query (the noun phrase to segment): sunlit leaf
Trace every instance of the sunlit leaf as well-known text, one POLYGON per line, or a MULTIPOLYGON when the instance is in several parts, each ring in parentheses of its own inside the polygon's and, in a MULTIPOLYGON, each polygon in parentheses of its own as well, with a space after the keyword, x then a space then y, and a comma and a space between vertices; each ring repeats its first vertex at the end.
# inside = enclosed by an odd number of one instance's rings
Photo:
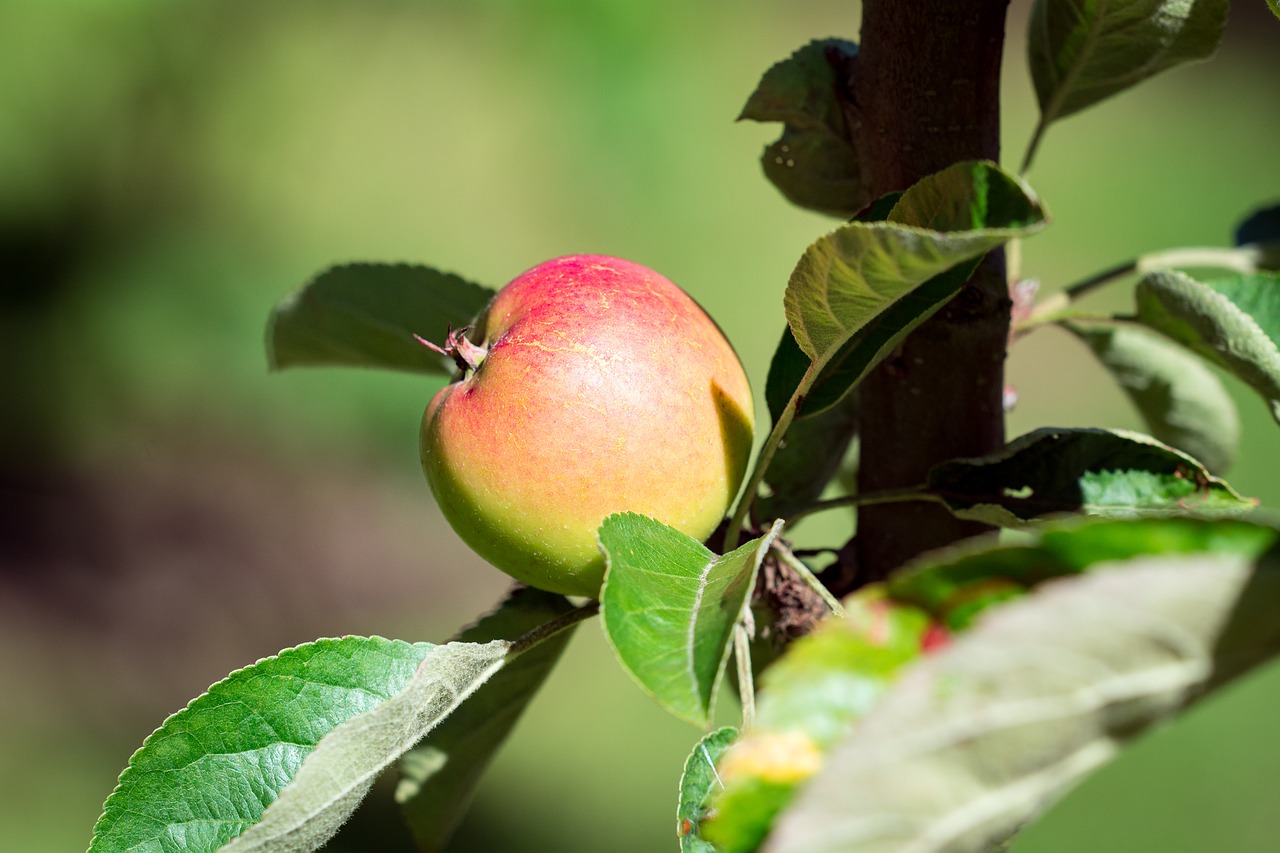
POLYGON ((1179 271, 1161 270, 1144 275, 1135 288, 1138 320, 1230 372, 1259 393, 1269 405, 1273 418, 1280 422, 1280 295, 1280 274, 1258 273, 1202 283, 1179 271))
POLYGON ((1124 391, 1143 418, 1153 437, 1198 459, 1211 473, 1222 473, 1230 467, 1238 449, 1240 426, 1235 404, 1219 378, 1203 361, 1186 350, 1131 324, 1096 324, 1062 323, 1064 327, 1082 340, 1094 353, 1124 391))
MULTIPOLYGON (((479 779, 559 659, 573 632, 565 631, 515 657, 487 681, 474 694, 399 761, 401 780, 396 790, 396 796, 421 853, 442 850, 467 809, 479 779)), ((500 607, 454 638, 457 642, 484 643, 497 639, 511 641, 573 609, 565 597, 519 586, 500 607)))
POLYGON ((1040 109, 1040 131, 1054 121, 1084 109, 1176 65, 1210 56, 1220 41, 1229 8, 1229 0, 1111 0, 1102 3, 1089 0, 1036 0, 1031 10, 1028 34, 1028 60, 1040 109))
POLYGON ((732 631, 747 606, 761 560, 780 530, 778 523, 765 535, 719 557, 698 541, 664 524, 632 512, 608 516, 599 528, 599 540, 607 565, 600 601, 606 636, 620 662, 636 682, 669 712, 696 725, 706 726, 728 655, 732 631))
POLYGON ((1185 514, 1217 514, 1247 511, 1257 503, 1240 497, 1227 483, 1213 476, 1196 460, 1147 436, 1120 430, 1043 428, 1019 437, 997 453, 984 457, 948 461, 935 466, 928 475, 928 489, 960 517, 1008 527, 1022 527, 1029 521, 1058 514, 1075 513, 1127 518, 1185 514))
POLYGON ((1048 582, 1026 597, 997 608, 939 652, 914 664, 827 759, 823 768, 780 817, 763 849, 769 853, 832 853, 836 851, 937 853, 986 850, 1003 842, 1081 778, 1111 759, 1126 741, 1173 716, 1191 701, 1280 652, 1280 559, 1271 551, 1258 560, 1239 553, 1144 556, 1081 575, 1048 582))
POLYGON ((414 334, 442 345, 449 329, 466 326, 485 308, 494 291, 452 275, 422 265, 361 263, 332 267, 279 303, 272 312, 267 333, 267 356, 272 369, 323 365, 384 368, 447 376, 457 369, 450 360, 415 341, 414 334))
POLYGON ((307 851, 318 849, 350 815, 378 774, 408 749, 502 665, 509 644, 411 644, 377 638, 348 637, 305 644, 231 674, 162 725, 130 760, 96 827, 91 853, 131 850, 182 851, 246 850, 307 851))
POLYGON ((725 789, 714 801, 715 815, 705 826, 704 835, 715 843, 720 853, 744 853, 755 850, 768 831, 775 815, 790 801, 798 787, 821 769, 825 753, 845 736, 856 721, 867 713, 907 663, 921 656, 931 621, 923 611, 886 600, 881 589, 865 588, 845 601, 846 617, 825 620, 815 632, 793 642, 782 657, 764 672, 754 725, 732 745, 717 765, 725 789))
POLYGON ((916 304, 903 301, 908 294, 956 266, 976 259, 1013 237, 1031 234, 1045 225, 1045 214, 1030 189, 992 163, 960 163, 918 182, 903 194, 886 222, 850 222, 809 246, 790 277, 784 300, 787 317, 798 346, 820 373, 840 357, 843 387, 832 394, 832 403, 902 338, 944 304, 963 284, 964 279, 945 280, 945 287, 916 304), (868 336, 855 355, 841 349, 864 331, 868 336), (899 303, 911 309, 887 323, 882 318, 899 303))
POLYGON ((838 39, 813 41, 767 71, 738 117, 761 122, 783 122, 783 136, 766 148, 760 159, 767 177, 795 205, 848 218, 869 200, 869 193, 863 181, 845 117, 845 108, 850 102, 847 87, 849 71, 858 50, 856 43, 838 39))
POLYGON ((677 810, 677 831, 681 853, 719 853, 715 847, 701 837, 701 823, 708 815, 712 798, 719 792, 720 782, 715 766, 725 751, 737 736, 738 730, 732 727, 722 727, 701 738, 686 760, 680 782, 680 792, 677 810))

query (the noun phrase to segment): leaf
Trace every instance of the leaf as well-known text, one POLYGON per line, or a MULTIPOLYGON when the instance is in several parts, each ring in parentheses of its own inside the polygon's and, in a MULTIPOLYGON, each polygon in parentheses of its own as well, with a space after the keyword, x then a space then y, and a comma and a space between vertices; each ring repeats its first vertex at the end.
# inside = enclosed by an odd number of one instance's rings
POLYGON ((716 848, 701 837, 701 823, 707 816, 713 796, 719 791, 720 783, 715 766, 725 751, 737 736, 738 730, 733 727, 722 727, 702 737, 691 752, 685 763, 680 782, 680 792, 677 810, 677 831, 681 853, 717 853, 716 848))
MULTIPOLYGON (((973 260, 1014 237, 1033 233, 1045 225, 1045 213, 1029 188, 990 162, 959 163, 924 179, 905 192, 886 222, 851 222, 811 244, 791 275, 784 299, 787 317, 798 347, 812 360, 819 375, 841 352, 842 347, 913 290, 963 262, 973 260)), ((964 282, 947 281, 942 293, 934 295, 875 334, 868 348, 875 354, 861 359, 845 380, 861 378, 877 358, 945 302, 964 282)))
POLYGON ((1028 59, 1040 110, 1040 127, 1088 107, 1178 64, 1210 57, 1220 41, 1229 8, 1229 0, 1110 0, 1101 3, 1088 0, 1036 0, 1031 10, 1028 35, 1028 59))
POLYGON ((1234 235, 1236 246, 1252 244, 1264 245, 1269 244, 1273 245, 1280 244, 1280 205, 1274 205, 1256 210, 1237 226, 1234 235))
POLYGON ((1216 374, 1199 359, 1182 348, 1130 324, 1088 325, 1064 322, 1062 326, 1080 338, 1093 352, 1124 391, 1141 415, 1153 437, 1199 460, 1210 472, 1220 473, 1230 468, 1238 449, 1240 426, 1234 402, 1216 374))
POLYGON ((1002 843, 1081 778, 1113 757, 1125 742, 1173 716, 1192 700, 1280 652, 1280 561, 1273 550, 1257 561, 1238 553, 1140 557, 1086 574, 1047 583, 1022 600, 998 608, 940 652, 917 662, 829 757, 825 765, 777 822, 764 850, 770 853, 826 853, 833 851, 938 853, 983 850, 1002 843))
POLYGON ((1085 571, 1095 564, 1156 554, 1235 553, 1255 557, 1276 542, 1277 532, 1273 528, 1240 520, 1183 517, 1117 521, 1103 518, 1075 518, 1045 525, 1027 533, 1018 544, 1001 543, 996 536, 979 537, 922 555, 896 572, 887 582, 888 594, 893 600, 918 607, 953 631, 966 630, 987 607, 1020 597, 1044 581, 1085 571))
POLYGON ((1243 498, 1194 459, 1147 436, 1120 430, 1041 428, 1018 438, 994 455, 972 459, 951 460, 933 467, 927 478, 927 490, 940 497, 956 516, 1006 527, 1023 527, 1030 521, 1056 514, 1080 512, 1093 515, 1127 518, 1183 514, 1216 514, 1246 511, 1257 503, 1243 498))
POLYGON ((95 828, 90 853, 144 849, 195 851, 236 850, 311 851, 323 844, 350 815, 377 775, 502 665, 509 644, 412 644, 378 638, 351 637, 318 641, 293 648, 233 673, 162 724, 132 757, 95 828))
POLYGON ((784 123, 783 135, 763 151, 761 162, 767 177, 791 202, 799 206, 847 218, 855 213, 870 199, 850 137, 843 109, 850 99, 846 89, 850 68, 858 53, 857 44, 836 38, 811 42, 769 69, 745 105, 738 119, 784 123))
POLYGON ((745 853, 756 849, 767 833, 775 815, 791 800, 797 788, 821 768, 825 755, 878 700, 906 664, 920 656, 930 620, 921 610, 887 601, 881 588, 865 587, 847 600, 845 618, 825 620, 816 631, 795 641, 775 664, 765 671, 758 698, 755 724, 732 745, 718 764, 724 790, 714 801, 715 816, 705 824, 704 835, 723 853, 745 853))
POLYGON ((1157 270, 1143 277, 1136 285, 1135 296, 1139 321, 1230 372, 1251 387, 1267 401, 1274 419, 1280 422, 1280 293, 1280 275, 1273 273, 1257 273, 1204 283, 1176 270, 1157 270))
POLYGON ((600 598, 602 620, 608 640, 621 664, 637 683, 671 714, 699 726, 707 726, 714 698, 727 659, 732 632, 750 598, 759 564, 782 527, 779 522, 765 535, 743 545, 728 554, 719 557, 695 539, 652 519, 631 512, 606 517, 599 530, 599 542, 606 559, 606 573, 600 598))
POLYGON ((1277 17, 1280 18, 1280 0, 1266 0, 1268 6, 1277 17))
MULTIPOLYGON (((573 633, 565 631, 519 655, 495 674, 466 701, 400 760, 401 779, 395 795, 420 850, 425 853, 443 849, 468 807, 481 776, 557 662, 573 633)), ((456 637, 457 642, 483 643, 497 639, 512 641, 574 608, 564 597, 520 586, 494 611, 456 637)))
POLYGON ((494 291, 450 274, 417 265, 361 263, 332 267, 275 306, 267 331, 267 352, 271 369, 324 365, 382 368, 448 376, 456 370, 452 361, 415 341, 414 334, 441 343, 449 329, 467 326, 486 306, 494 291))

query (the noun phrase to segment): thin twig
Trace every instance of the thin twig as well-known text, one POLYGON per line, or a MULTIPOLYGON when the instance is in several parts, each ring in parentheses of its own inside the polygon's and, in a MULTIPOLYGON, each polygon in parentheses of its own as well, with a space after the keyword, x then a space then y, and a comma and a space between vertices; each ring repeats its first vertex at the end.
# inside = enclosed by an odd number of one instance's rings
POLYGON ((573 610, 556 617, 540 625, 513 641, 508 654, 512 656, 520 654, 568 629, 598 613, 600 606, 599 601, 591 601, 573 610))
POLYGON ((734 627, 734 655, 736 664, 742 715, 742 730, 750 729, 754 719, 755 710, 754 687, 749 637, 745 623, 740 621, 734 627))
POLYGON ((792 527, 801 519, 815 513, 831 509, 874 505, 910 501, 939 501, 938 497, 927 491, 927 486, 922 484, 903 488, 849 495, 830 499, 817 501, 798 511, 787 519, 787 527, 792 527))

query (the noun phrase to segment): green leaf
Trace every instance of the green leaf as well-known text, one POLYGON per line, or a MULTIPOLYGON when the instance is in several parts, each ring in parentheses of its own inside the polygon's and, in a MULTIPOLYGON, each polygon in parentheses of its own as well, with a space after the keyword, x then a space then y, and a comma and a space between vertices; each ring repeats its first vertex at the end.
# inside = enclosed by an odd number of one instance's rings
POLYGON ((996 536, 981 537, 924 554, 895 573, 887 583, 888 594, 897 601, 919 607, 952 630, 966 630, 987 607, 1019 597, 1042 582, 1080 573, 1096 564, 1154 554, 1233 553, 1256 557, 1277 541, 1277 532, 1273 528, 1240 520, 1188 518, 1165 518, 1120 521, 1102 518, 1075 518, 1038 527, 1017 544, 1001 544, 996 536))
POLYGON ((704 835, 716 844, 719 853, 747 853, 758 848, 777 813, 793 798, 795 791, 820 769, 825 754, 870 710, 905 666, 921 655, 930 619, 920 610, 886 601, 880 589, 866 587, 845 601, 845 618, 825 620, 816 631, 791 643, 784 655, 764 673, 754 726, 734 743, 717 765, 725 789, 714 801, 715 816, 706 823, 704 835))
POLYGON ((384 368, 447 376, 456 371, 452 361, 415 341, 414 334, 442 344, 448 329, 466 326, 485 308, 494 291, 458 277, 423 266, 400 264, 360 264, 331 267, 281 302, 273 310, 267 331, 267 353, 271 369, 322 365, 384 368))
POLYGON ((1280 18, 1280 0, 1266 0, 1269 7, 1278 18, 1280 18))
POLYGON ((916 662, 834 751, 777 822, 765 848, 772 853, 912 851, 919 853, 982 850, 1001 844, 1078 780, 1111 759, 1125 742, 1176 714, 1191 701, 1280 652, 1280 559, 1273 550, 1257 561, 1245 555, 1208 553, 1142 557, 1082 575, 1046 583, 1024 599, 999 607, 941 651, 916 662))
POLYGON ((718 853, 715 847, 701 837, 701 823, 707 818, 712 798, 718 793, 720 782, 715 766, 729 746, 737 736, 738 730, 733 727, 722 727, 703 736, 695 746, 686 760, 681 778, 677 815, 677 830, 681 853, 718 853))
MULTIPOLYGON (((396 796, 421 853, 442 850, 467 809, 482 774, 560 658, 573 632, 565 631, 520 654, 483 684, 469 699, 399 761, 401 780, 396 790, 396 796)), ((513 641, 553 619, 574 610, 564 597, 522 586, 516 588, 500 607, 457 636, 457 642, 484 643, 497 639, 513 641)))
POLYGON ((1210 57, 1220 41, 1229 8, 1229 0, 1111 0, 1097 3, 1090 0, 1036 0, 1031 10, 1028 35, 1028 59, 1040 110, 1040 130, 1058 119, 1084 109, 1178 64, 1210 57))
MULTIPOLYGON (((976 259, 1013 237, 1032 234, 1045 224, 1045 213, 1030 189, 992 163, 972 162, 957 164, 924 179, 905 192, 886 222, 851 222, 811 244, 790 277, 784 300, 787 317, 798 347, 811 359, 820 374, 852 339, 912 291, 959 264, 976 259)), ((964 283, 949 279, 941 291, 879 330, 871 329, 865 348, 874 354, 861 357, 845 378, 845 390, 898 341, 936 309, 964 283)))
POLYGON ((1179 271, 1159 270, 1142 277, 1135 289, 1138 320, 1230 372, 1251 387, 1267 401, 1274 419, 1280 422, 1280 299, 1280 273, 1256 273, 1203 283, 1179 271))
POLYGON ((764 150, 761 160, 767 178, 795 205, 847 218, 856 213, 870 198, 847 127, 844 107, 851 101, 846 89, 850 67, 858 52, 856 43, 838 39, 813 41, 767 71, 738 117, 761 122, 783 122, 783 135, 764 150))
POLYGON ((928 474, 927 486, 956 516, 1006 527, 1021 527, 1033 520, 1057 514, 1074 513, 1127 518, 1185 514, 1215 514, 1241 512, 1253 508, 1257 503, 1243 498, 1194 459, 1147 436, 1120 430, 1041 428, 1018 438, 994 455, 972 459, 952 460, 935 466, 928 474))
POLYGON ((1141 415, 1153 437, 1199 460, 1212 473, 1222 473, 1232 465, 1238 448, 1240 426, 1235 404, 1216 373, 1185 349, 1130 324, 1086 325, 1064 321, 1062 326, 1080 338, 1093 352, 1124 391, 1141 415))
POLYGON ((723 674, 733 630, 748 603, 761 560, 780 531, 781 524, 775 524, 768 533, 720 557, 698 541, 664 524, 632 512, 606 517, 599 530, 599 542, 606 559, 606 573, 600 598, 602 620, 607 638, 622 665, 641 687, 671 714, 701 727, 708 724, 716 689, 723 674))
POLYGON ((378 638, 347 637, 306 643, 231 674, 162 725, 131 759, 96 826, 90 853, 146 849, 158 851, 271 850, 317 850, 349 816, 378 775, 503 664, 508 644, 411 644, 378 638))

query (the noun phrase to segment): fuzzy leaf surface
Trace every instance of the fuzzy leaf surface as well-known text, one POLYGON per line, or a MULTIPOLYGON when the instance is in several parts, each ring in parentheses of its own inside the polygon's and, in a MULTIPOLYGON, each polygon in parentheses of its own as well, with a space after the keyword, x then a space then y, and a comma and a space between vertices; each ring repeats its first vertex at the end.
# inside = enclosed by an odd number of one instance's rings
POLYGON ((749 601, 760 563, 782 526, 778 523, 766 534, 720 557, 700 542, 656 520, 634 513, 619 513, 605 519, 597 534, 607 565, 601 596, 601 616, 607 638, 622 666, 640 686, 671 714, 699 726, 708 726, 713 701, 729 652, 732 632, 749 601))
POLYGON ((270 317, 266 342, 269 365, 274 369, 302 366, 342 366, 379 368, 447 376, 457 370, 452 361, 415 341, 414 333, 442 345, 449 329, 467 326, 484 308, 495 293, 487 288, 422 265, 357 263, 332 267, 277 304, 270 317))
POLYGON ((1176 65, 1210 57, 1221 39, 1230 0, 1036 0, 1031 10, 1028 35, 1028 60, 1041 113, 1041 127, 1099 102, 1176 65))
POLYGON ((847 218, 853 215, 869 198, 845 118, 849 69, 859 49, 855 43, 839 39, 825 39, 811 42, 768 70, 745 105, 738 119, 784 123, 783 136, 765 148, 760 160, 766 175, 790 202, 802 207, 847 218))
POLYGON ((1233 374, 1262 396, 1267 403, 1274 419, 1280 421, 1280 274, 1263 272, 1203 282, 1175 270, 1158 270, 1143 277, 1136 285, 1135 294, 1138 320, 1233 374))
POLYGON ((1094 324, 1062 323, 1064 327, 1085 343, 1117 382, 1141 415, 1153 437, 1199 460, 1211 473, 1222 473, 1230 467, 1235 458, 1240 436, 1240 424, 1235 404, 1216 373, 1205 365, 1204 361, 1186 350, 1131 324, 1094 324))
POLYGON ((329 839, 360 801, 377 775, 468 695, 503 662, 507 644, 411 644, 379 638, 351 637, 306 643, 231 674, 162 725, 130 760, 96 827, 90 853, 132 850, 185 851, 243 850, 312 851, 329 839))
MULTIPOLYGON (((475 693, 399 761, 401 779, 395 797, 422 853, 442 850, 465 813, 482 774, 560 658, 573 633, 569 629, 519 654, 488 680, 475 693)), ((455 642, 486 643, 495 640, 514 641, 535 628, 574 609, 564 597, 526 587, 518 587, 498 608, 458 635, 455 642)))
POLYGON ((1145 435, 1120 430, 1043 428, 1019 437, 995 454, 980 458, 951 460, 935 466, 928 475, 928 490, 939 496, 956 516, 1006 527, 1021 527, 1037 518, 1069 513, 1128 518, 1169 515, 1238 513, 1253 508, 1257 502, 1240 497, 1227 483, 1211 475, 1198 461, 1145 435))
POLYGON ((738 730, 733 727, 722 727, 703 736, 695 746, 686 760, 681 777, 677 813, 677 830, 681 853, 719 853, 715 847, 701 837, 701 823, 707 818, 713 798, 719 791, 720 782, 715 765, 738 735, 738 730))
POLYGON ((805 252, 791 275, 783 303, 796 344, 821 374, 830 366, 840 367, 842 389, 832 393, 830 403, 838 399, 904 336, 940 307, 964 282, 957 276, 917 305, 903 301, 908 294, 966 261, 974 261, 1011 238, 1028 235, 1042 228, 1046 220, 1042 207, 1029 188, 991 162, 968 162, 954 165, 915 184, 903 194, 885 222, 850 222, 816 241, 805 252), (842 349, 865 330, 869 339, 857 344, 858 356, 842 349), (902 316, 887 313, 893 307, 910 307, 902 316), (886 315, 892 317, 892 323, 871 324, 886 315))
POLYGON ((1149 555, 1044 584, 1027 597, 994 610, 945 648, 913 665, 830 756, 822 770, 778 821, 764 849, 770 853, 830 853, 857 850, 861 853, 958 853, 997 847, 1088 773, 1110 760, 1129 739, 1170 718, 1198 697, 1280 652, 1280 624, 1273 616, 1280 604, 1280 561, 1273 550, 1258 559, 1238 554, 1149 555))

